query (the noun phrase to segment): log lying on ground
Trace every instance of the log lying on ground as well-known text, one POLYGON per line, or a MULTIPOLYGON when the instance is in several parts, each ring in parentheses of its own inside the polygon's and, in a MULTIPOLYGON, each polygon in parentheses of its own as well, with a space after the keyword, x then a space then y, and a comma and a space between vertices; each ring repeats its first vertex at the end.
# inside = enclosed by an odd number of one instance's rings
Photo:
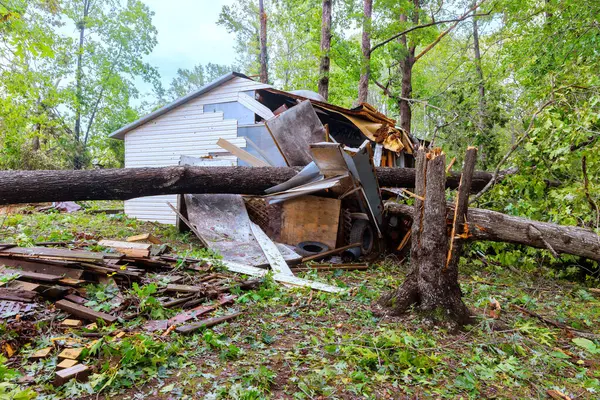
MULTIPOLYGON (((0 172, 0 205, 9 204, 62 201, 99 200, 123 200, 145 196, 192 193, 196 194, 209 193, 224 193, 262 195, 266 189, 292 178, 300 168, 278 167, 200 167, 178 166, 176 167, 111 169, 95 170, 66 170, 6 171, 0 172)), ((380 187, 413 187, 415 176, 414 168, 376 168, 380 187)), ((491 178, 491 174, 484 172, 475 172, 473 179, 473 192, 479 191, 491 178)), ((455 173, 447 178, 447 187, 455 188, 459 185, 460 173, 455 173)))
MULTIPOLYGON (((553 253, 564 253, 583 257, 600 262, 600 236, 591 230, 577 227, 541 222, 519 217, 511 216, 502 213, 489 210, 474 208, 469 208, 467 220, 469 240, 483 240, 514 243, 549 250, 553 253)), ((412 218, 413 207, 403 204, 388 202, 385 205, 387 213, 391 215, 399 215, 412 218)), ((451 223, 454 213, 452 207, 448 207, 448 219, 451 223)))

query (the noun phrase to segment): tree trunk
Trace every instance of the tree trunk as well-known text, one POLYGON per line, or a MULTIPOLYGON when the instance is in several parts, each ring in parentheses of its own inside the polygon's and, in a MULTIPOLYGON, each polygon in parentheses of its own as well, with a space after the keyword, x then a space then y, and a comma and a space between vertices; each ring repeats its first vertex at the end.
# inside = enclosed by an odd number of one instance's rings
POLYGON ((267 50, 267 17, 264 8, 264 4, 263 0, 259 0, 260 26, 260 32, 259 36, 260 42, 260 81, 263 83, 268 83, 268 73, 267 50))
POLYGON ((445 154, 435 151, 426 155, 423 150, 418 150, 417 165, 416 194, 425 200, 416 200, 413 210, 415 217, 412 224, 411 269, 404 282, 398 289, 386 295, 381 299, 381 303, 395 314, 404 314, 414 306, 421 312, 439 322, 447 322, 453 327, 461 326, 471 322, 471 313, 462 301, 460 287, 458 283, 458 274, 445 268, 448 245, 446 222, 445 177, 445 154))
MULTIPOLYGON (((504 242, 529 246, 542 249, 547 249, 557 253, 563 253, 587 258, 596 261, 600 261, 600 236, 591 230, 578 227, 561 225, 536 221, 520 217, 512 216, 489 210, 474 208, 469 208, 467 215, 468 236, 466 240, 482 240, 504 242)), ((409 205, 387 202, 385 205, 388 215, 398 215, 412 218, 414 211, 409 205)), ((448 205, 448 221, 452 221, 453 215, 453 205, 448 205)))
MULTIPOLYGON (((412 95, 412 70, 415 63, 416 62, 415 55, 416 46, 409 44, 406 35, 402 35, 399 39, 400 42, 406 50, 406 56, 399 64, 402 78, 401 81, 401 93, 398 104, 400 119, 400 126, 405 132, 410 133, 411 129, 412 114, 410 102, 409 101, 412 95)), ((413 0, 413 4, 414 8, 411 20, 415 26, 419 24, 419 0, 413 0)), ((400 22, 407 22, 407 16, 405 13, 400 16, 400 22)))
POLYGON ((74 169, 81 169, 83 166, 83 154, 81 154, 83 150, 80 147, 81 125, 82 112, 81 110, 83 99, 82 91, 83 92, 82 84, 83 78, 83 58, 85 34, 85 29, 89 13, 90 1, 86 0, 83 3, 83 12, 82 19, 77 23, 77 27, 79 30, 79 39, 76 72, 76 102, 74 136, 75 142, 74 169))
MULTIPOLYGON (((0 171, 0 204, 10 204, 34 202, 96 200, 123 200, 145 196, 192 193, 229 193, 263 195, 265 189, 281 183, 294 176, 301 168, 277 167, 195 167, 177 166, 175 167, 85 170, 25 171, 0 171)), ((410 168, 377 168, 377 176, 381 187, 415 187, 415 170, 410 168)), ((491 178, 491 174, 484 172, 474 174, 477 185, 473 190, 480 190, 491 178)), ((447 180, 448 187, 456 188, 459 183, 459 174, 451 174, 447 180)))
POLYGON ((370 45, 370 40, 372 21, 372 0, 364 0, 363 4, 364 6, 362 40, 361 44, 362 52, 361 74, 360 77, 357 104, 367 102, 368 90, 370 75, 370 68, 371 70, 370 61, 371 56, 370 45))
POLYGON ((332 0, 323 0, 322 7, 321 44, 320 42, 321 52, 321 59, 319 73, 318 92, 326 101, 328 100, 329 86, 330 60, 331 33, 332 15, 332 0))

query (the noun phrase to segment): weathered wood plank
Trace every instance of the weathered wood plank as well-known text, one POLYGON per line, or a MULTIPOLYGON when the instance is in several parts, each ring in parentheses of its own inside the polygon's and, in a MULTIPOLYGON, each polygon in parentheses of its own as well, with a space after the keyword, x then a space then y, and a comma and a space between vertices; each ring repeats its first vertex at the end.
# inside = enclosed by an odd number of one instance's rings
POLYGON ((63 275, 70 278, 79 279, 83 272, 81 269, 69 268, 58 265, 55 265, 41 261, 32 261, 15 258, 5 257, 0 257, 0 265, 19 268, 26 271, 51 275, 56 275, 58 276, 63 275))
POLYGON ((176 332, 183 334, 191 333, 199 329, 204 328, 208 328, 227 321, 234 319, 243 314, 242 312, 236 313, 220 317, 206 319, 198 322, 181 326, 176 328, 176 332))
POLYGON ((92 309, 63 299, 55 303, 56 307, 61 310, 65 311, 80 318, 92 321, 95 321, 99 319, 109 324, 117 321, 117 317, 103 312, 99 312, 92 310, 92 309))
POLYGON ((262 230, 259 226, 252 222, 250 222, 250 227, 254 236, 261 248, 270 265, 274 272, 290 275, 293 275, 286 261, 275 244, 262 230))

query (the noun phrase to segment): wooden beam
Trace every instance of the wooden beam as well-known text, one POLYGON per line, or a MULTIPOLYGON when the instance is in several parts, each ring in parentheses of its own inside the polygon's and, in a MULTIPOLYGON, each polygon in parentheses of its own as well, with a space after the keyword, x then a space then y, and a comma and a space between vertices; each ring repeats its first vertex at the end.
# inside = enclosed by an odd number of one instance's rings
POLYGON ((95 311, 90 308, 71 302, 67 300, 61 300, 55 303, 55 304, 58 309, 65 311, 80 318, 92 321, 101 320, 109 324, 116 322, 118 318, 112 315, 102 312, 95 311))
POLYGON ((234 155, 239 159, 244 161, 254 167, 266 167, 270 166, 267 162, 260 159, 256 157, 223 138, 221 138, 217 141, 217 145, 230 152, 234 155))

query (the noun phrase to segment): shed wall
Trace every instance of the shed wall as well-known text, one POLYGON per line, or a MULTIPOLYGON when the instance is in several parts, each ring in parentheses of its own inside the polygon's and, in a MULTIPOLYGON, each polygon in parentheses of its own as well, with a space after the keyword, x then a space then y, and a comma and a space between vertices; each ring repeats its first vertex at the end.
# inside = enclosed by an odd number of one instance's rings
MULTIPOLYGON (((181 155, 196 157, 206 156, 210 153, 226 152, 216 144, 218 138, 223 138, 240 147, 246 147, 245 137, 238 137, 238 121, 228 116, 226 120, 222 111, 204 112, 204 105, 234 102, 238 100, 238 93, 251 91, 269 86, 264 84, 239 77, 235 77, 201 96, 182 105, 136 128, 125 134, 125 168, 177 166, 181 155)), ((176 216, 166 203, 170 202, 177 207, 177 195, 167 195, 138 198, 125 201, 125 211, 127 215, 143 220, 154 221, 175 225, 176 216)))

